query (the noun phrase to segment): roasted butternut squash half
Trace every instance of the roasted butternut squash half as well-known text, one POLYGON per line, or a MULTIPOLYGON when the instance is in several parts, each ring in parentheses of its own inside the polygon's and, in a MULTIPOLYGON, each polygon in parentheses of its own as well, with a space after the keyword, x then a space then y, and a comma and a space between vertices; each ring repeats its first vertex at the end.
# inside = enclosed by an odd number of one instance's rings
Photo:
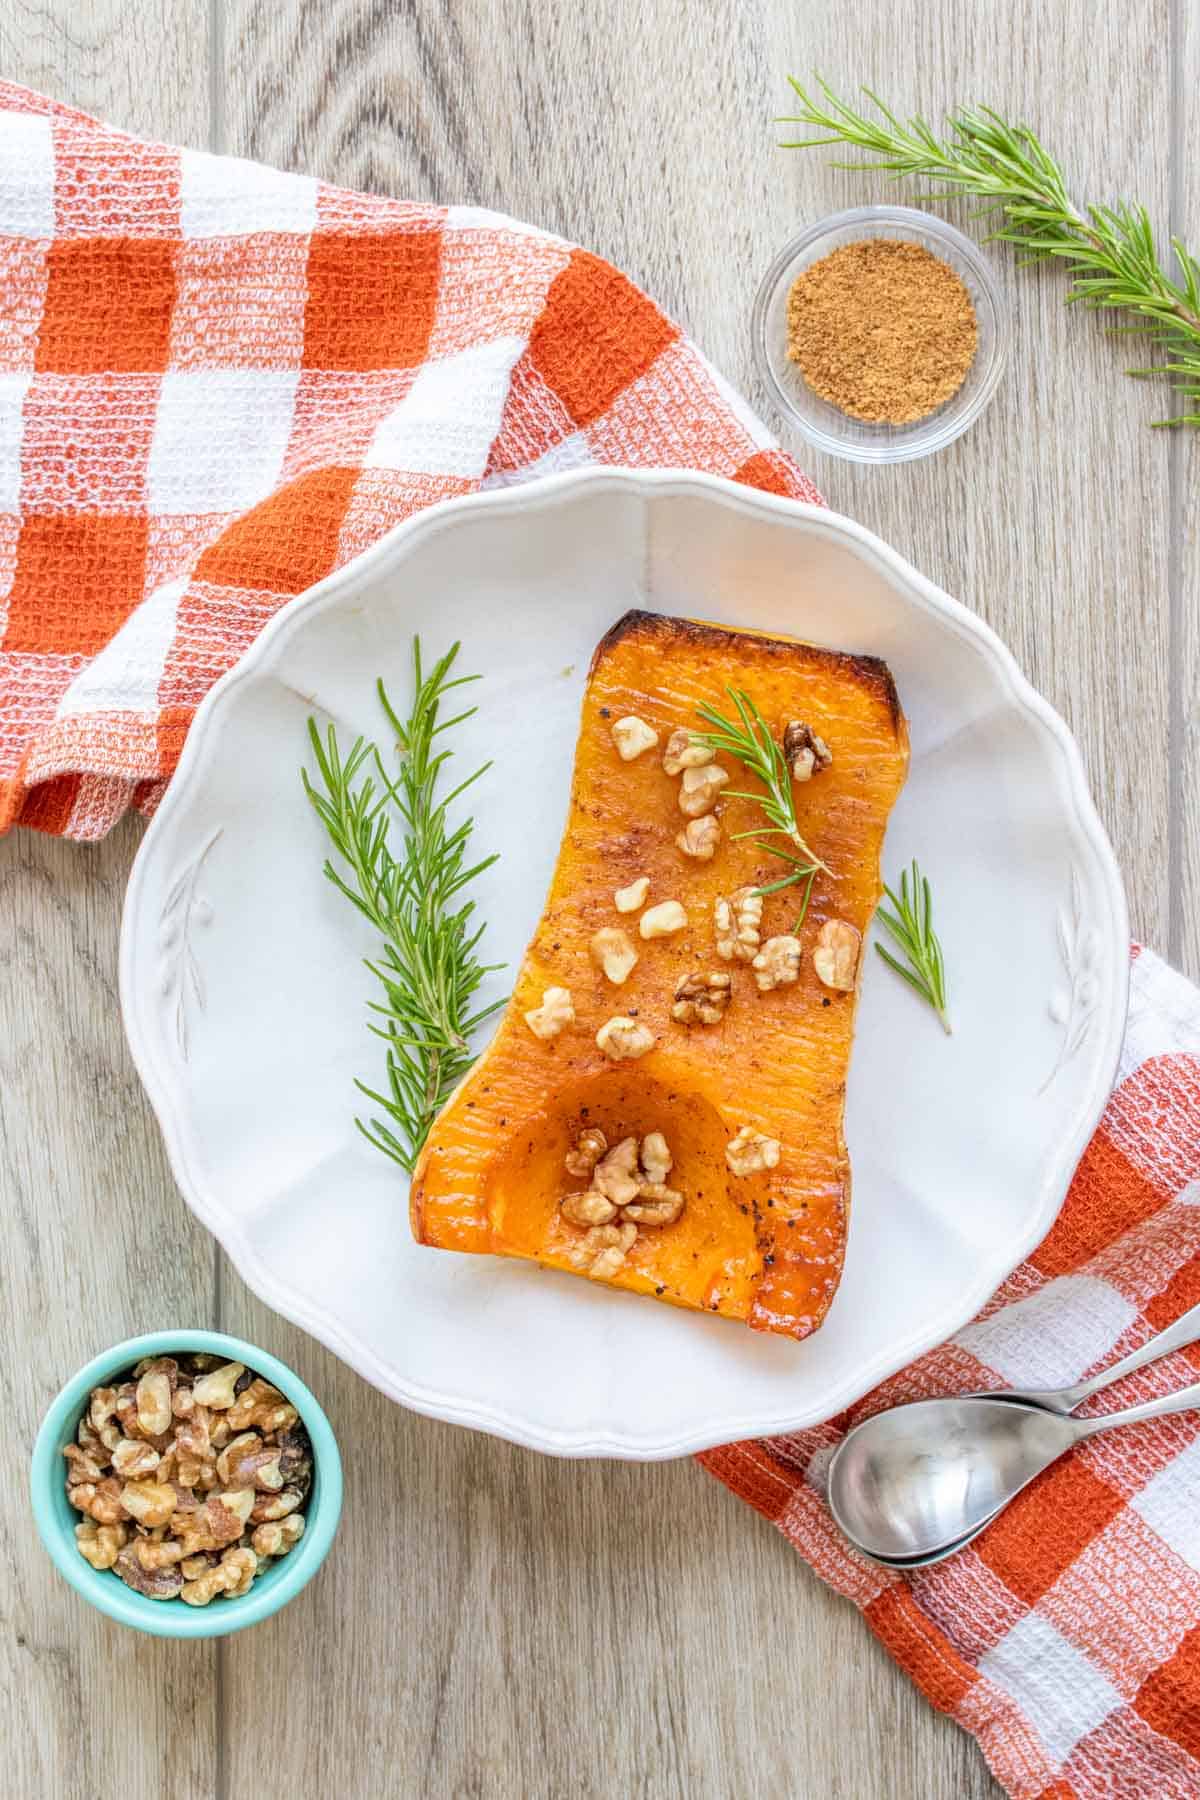
POLYGON ((417 1241, 451 1250, 518 1257, 799 1339, 813 1332, 829 1309, 843 1264, 851 1186, 842 1115, 864 934, 880 895, 880 855, 888 815, 907 771, 907 730, 888 668, 880 661, 681 619, 630 611, 598 645, 585 690, 568 818, 546 906, 494 1038, 434 1125, 411 1184, 411 1225, 417 1241), (765 825, 757 780, 725 753, 710 761, 691 739, 702 703, 729 714, 731 687, 752 698, 795 767, 795 822, 819 861, 803 924, 794 933, 803 887, 755 896, 790 867, 747 834, 765 825))

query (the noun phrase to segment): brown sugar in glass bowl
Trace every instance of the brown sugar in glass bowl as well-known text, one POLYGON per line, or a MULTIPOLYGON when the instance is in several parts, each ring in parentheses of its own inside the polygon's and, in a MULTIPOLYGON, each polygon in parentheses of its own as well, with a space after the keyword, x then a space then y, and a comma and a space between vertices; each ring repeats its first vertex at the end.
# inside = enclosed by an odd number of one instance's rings
POLYGON ((957 272, 921 244, 893 237, 875 237, 844 244, 809 266, 792 284, 788 298, 788 354, 815 393, 852 417, 873 423, 904 425, 925 418, 958 393, 970 369, 978 343, 978 321, 968 290, 957 272))
MULTIPOLYGON (((918 459, 949 446, 978 419, 997 389, 1004 369, 1008 336, 1006 314, 990 259, 981 247, 948 221, 917 208, 874 203, 813 220, 781 247, 762 278, 754 300, 751 327, 753 348, 769 404, 818 451, 868 464, 918 459), (961 282, 975 318, 975 350, 957 389, 922 415, 903 422, 855 415, 810 385, 800 364, 790 358, 789 306, 797 281, 841 249, 879 241, 921 248, 961 282)), ((840 344, 846 344, 845 305, 836 309, 840 344)), ((897 401, 890 384, 886 398, 897 401)))

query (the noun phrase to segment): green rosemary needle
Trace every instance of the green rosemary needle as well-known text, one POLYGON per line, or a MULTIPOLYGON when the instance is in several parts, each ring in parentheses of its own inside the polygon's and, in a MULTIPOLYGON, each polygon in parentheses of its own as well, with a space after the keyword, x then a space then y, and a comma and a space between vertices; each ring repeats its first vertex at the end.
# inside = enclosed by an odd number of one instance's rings
POLYGON ((418 637, 413 640, 414 701, 407 720, 397 716, 381 680, 376 690, 399 757, 397 774, 389 775, 376 744, 360 736, 344 757, 332 723, 323 735, 311 717, 308 730, 318 781, 302 768, 304 789, 339 860, 326 859, 323 873, 379 933, 383 943, 376 958, 364 961, 382 989, 382 998, 367 1003, 379 1020, 368 1027, 386 1043, 387 1093, 357 1081, 359 1090, 383 1110, 397 1130, 377 1118, 355 1121, 363 1136, 410 1172, 442 1104, 473 1063, 470 1035, 505 1002, 499 1000, 473 1011, 474 998, 486 975, 503 966, 481 964, 476 954, 485 927, 474 923, 474 901, 459 899, 470 883, 498 859, 493 855, 467 866, 472 819, 450 826, 447 811, 492 765, 485 764, 441 797, 438 790, 452 752, 435 740, 478 710, 473 707, 443 720, 439 713, 445 695, 480 678, 449 676, 461 646, 457 643, 425 674, 418 637), (402 845, 393 850, 388 837, 397 819, 403 831, 402 845))
POLYGON ((811 127, 818 135, 785 143, 785 149, 844 143, 864 153, 870 161, 834 164, 847 169, 879 167, 895 180, 916 176, 941 184, 924 198, 936 201, 968 195, 984 202, 977 216, 997 219, 991 238, 1015 245, 1024 264, 1055 258, 1065 262, 1070 280, 1068 300, 1091 310, 1116 310, 1131 315, 1133 322, 1115 329, 1144 334, 1166 354, 1157 366, 1128 369, 1132 376, 1165 379, 1182 399, 1184 409, 1157 424, 1200 426, 1200 260, 1178 237, 1171 237, 1175 278, 1162 266, 1147 208, 1130 203, 1076 205, 1069 193, 1063 169, 1027 125, 1009 123, 989 107, 957 107, 949 113, 941 136, 919 115, 902 123, 869 88, 862 90, 876 112, 870 115, 839 99, 818 76, 819 97, 788 77, 801 105, 798 115, 778 121, 811 127))
POLYGON ((760 848, 790 865, 789 874, 753 890, 758 895, 765 896, 798 884, 804 887, 803 905, 792 931, 798 931, 807 913, 813 882, 818 871, 830 872, 801 835, 796 818, 793 780, 785 755, 751 696, 741 689, 726 686, 738 717, 732 719, 706 703, 697 707, 697 713, 712 729, 690 733, 693 742, 719 754, 730 755, 763 784, 764 792, 726 789, 727 797, 745 799, 759 805, 768 824, 734 834, 732 840, 750 839, 760 848), (773 837, 787 840, 794 849, 770 841, 773 837))
POLYGON ((884 891, 896 912, 890 913, 881 905, 876 916, 905 955, 907 967, 878 942, 875 946, 878 953, 933 1009, 947 1034, 952 1031, 947 1005, 943 952, 934 928, 930 885, 914 858, 910 871, 902 871, 899 896, 885 884, 884 891))

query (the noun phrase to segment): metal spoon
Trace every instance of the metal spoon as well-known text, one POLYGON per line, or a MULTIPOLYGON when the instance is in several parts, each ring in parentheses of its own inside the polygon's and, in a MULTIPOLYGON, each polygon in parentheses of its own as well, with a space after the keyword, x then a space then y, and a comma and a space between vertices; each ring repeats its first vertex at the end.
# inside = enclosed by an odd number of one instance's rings
POLYGON ((958 1549, 1040 1473, 1074 1445, 1109 1429, 1200 1407, 1200 1383, 1169 1395, 1098 1419, 1077 1420, 1023 1401, 978 1397, 936 1399, 899 1406, 865 1420, 849 1432, 830 1462, 828 1498, 833 1517, 852 1544, 876 1559, 912 1567, 958 1549))
MULTIPOLYGON (((1200 1338, 1200 1308, 1198 1304, 1137 1349, 1088 1380, 1058 1390, 1000 1390, 963 1397, 1033 1404, 1060 1414, 1069 1414, 1087 1399, 1144 1366, 1200 1338)), ((900 1569, 927 1566, 956 1553, 975 1539, 996 1514, 992 1512, 959 1539, 924 1555, 895 1557, 872 1557, 876 1561, 900 1569)))

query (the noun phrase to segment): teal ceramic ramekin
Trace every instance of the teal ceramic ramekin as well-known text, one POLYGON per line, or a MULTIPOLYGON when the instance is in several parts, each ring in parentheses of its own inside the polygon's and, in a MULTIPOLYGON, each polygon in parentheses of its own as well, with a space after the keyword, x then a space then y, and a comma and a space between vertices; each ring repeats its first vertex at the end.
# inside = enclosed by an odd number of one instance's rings
POLYGON ((228 1635, 269 1618, 302 1590, 324 1561, 338 1525, 342 1502, 342 1470, 337 1444, 327 1417, 306 1385, 273 1355, 237 1338, 212 1331, 183 1329, 146 1334, 120 1343, 87 1363, 60 1391, 43 1420, 33 1451, 31 1482, 34 1517, 44 1545, 66 1581, 92 1605, 116 1621, 155 1636, 195 1639, 228 1635), (77 1550, 74 1532, 80 1516, 66 1499, 64 1448, 73 1439, 92 1388, 110 1384, 144 1357, 202 1351, 243 1364, 275 1385, 297 1409, 312 1442, 313 1482, 304 1510, 306 1529, 297 1546, 283 1557, 270 1562, 242 1598, 219 1597, 197 1609, 178 1599, 153 1601, 128 1587, 111 1571, 94 1571, 77 1550))

